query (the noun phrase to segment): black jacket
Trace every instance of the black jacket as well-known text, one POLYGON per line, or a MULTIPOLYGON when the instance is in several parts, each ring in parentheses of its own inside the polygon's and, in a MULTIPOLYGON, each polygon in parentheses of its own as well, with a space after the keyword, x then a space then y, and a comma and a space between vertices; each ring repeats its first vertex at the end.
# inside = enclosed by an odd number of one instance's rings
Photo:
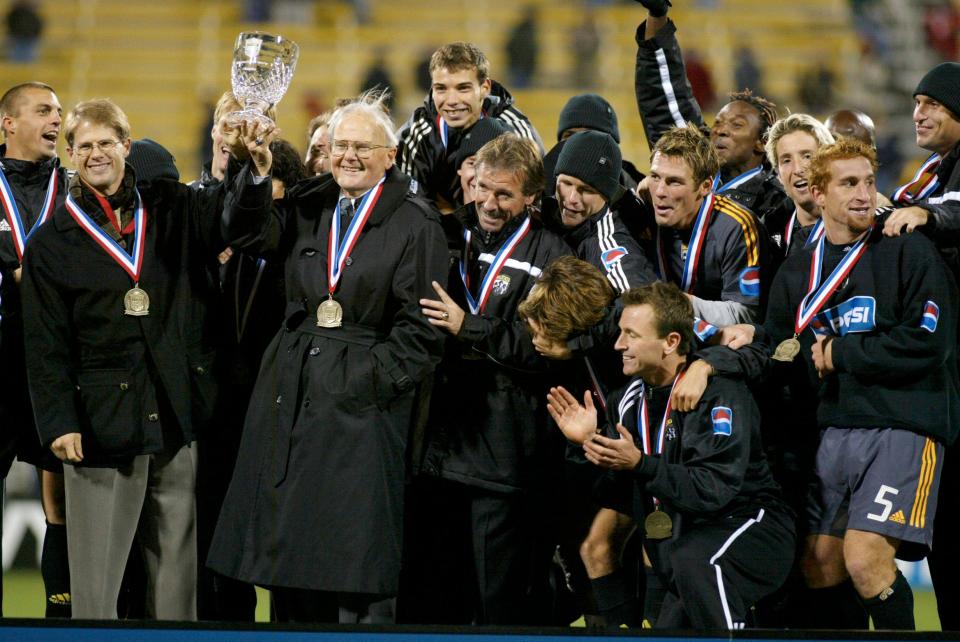
MULTIPOLYGON (((186 322, 183 302, 191 297, 190 256, 222 247, 219 232, 220 214, 225 206, 225 189, 197 192, 177 182, 163 179, 139 190, 147 212, 146 237, 140 285, 150 297, 149 316, 125 316, 123 298, 133 284, 131 278, 60 205, 28 246, 24 262, 24 314, 33 321, 25 326, 30 388, 41 440, 46 446, 65 433, 80 432, 83 437, 84 465, 116 465, 138 455, 173 449, 195 437, 191 408, 190 355, 183 338, 186 322)), ((233 182, 229 208, 270 198, 268 180, 256 187, 233 182)), ((86 204, 83 209, 99 224, 107 221, 101 209, 86 204)), ((75 178, 70 187, 84 203, 97 201, 82 198, 87 192, 75 178)), ((132 201, 114 206, 132 207, 132 201)))
MULTIPOLYGON (((650 39, 645 39, 645 21, 638 26, 635 36, 638 47, 635 68, 635 95, 650 149, 668 129, 691 123, 705 131, 706 127, 700 107, 693 95, 691 86, 687 78, 679 44, 676 38, 676 25, 671 20, 650 39)), ((781 184, 772 171, 764 168, 760 173, 736 187, 721 191, 723 195, 746 207, 763 221, 771 213, 793 210, 793 203, 786 195, 781 184)))
MULTIPOLYGON (((5 477, 14 457, 47 468, 57 460, 39 443, 29 400, 23 339, 23 322, 21 293, 13 274, 20 266, 20 259, 14 244, 11 221, 0 210, 0 337, 0 370, 3 374, 3 384, 0 388, 0 479, 5 477)), ((40 216, 52 172, 58 172, 55 206, 63 204, 66 192, 67 170, 61 167, 57 158, 39 162, 5 159, 6 145, 0 145, 0 165, 16 202, 26 233, 30 231, 40 216)))
MULTIPOLYGON (((760 440, 760 415, 751 392, 743 382, 722 375, 711 377, 697 407, 686 414, 672 409, 665 428, 663 453, 643 456, 633 475, 647 494, 661 501, 665 510, 672 515, 681 515, 686 526, 731 515, 739 515, 763 507, 782 507, 779 487, 770 472, 760 440)), ((658 432, 671 387, 645 388, 636 379, 612 396, 611 403, 617 407, 621 422, 631 433, 638 448, 644 449, 639 429, 639 394, 645 394, 652 442, 656 445, 658 432)), ((608 424, 605 430, 610 437, 620 437, 614 428, 608 424)), ((640 522, 643 514, 635 516, 640 522)))
POLYGON ((391 169, 333 296, 343 306, 343 327, 317 328, 315 311, 328 296, 327 258, 331 220, 341 189, 328 175, 299 182, 274 208, 243 212, 228 221, 230 245, 250 252, 267 251, 286 257, 287 320, 266 351, 245 422, 239 455, 211 548, 208 565, 219 573, 262 585, 385 595, 396 593, 400 568, 406 448, 417 400, 416 385, 429 377, 441 356, 443 337, 424 317, 418 300, 436 297, 430 282, 445 280, 447 249, 436 212, 411 189, 410 177, 391 169))
MULTIPOLYGON (((774 371, 789 380, 806 375, 812 387, 819 392, 818 422, 820 427, 858 428, 893 427, 927 435, 950 445, 955 439, 960 425, 957 420, 958 407, 956 354, 957 310, 957 288, 950 273, 930 242, 923 235, 911 234, 893 238, 884 237, 878 224, 869 235, 866 252, 813 321, 800 335, 801 353, 791 364, 776 363, 774 371), (833 338, 832 356, 836 372, 820 381, 812 363, 811 346, 814 341, 814 323, 833 338)), ((788 258, 774 280, 765 326, 772 346, 794 335, 796 310, 808 291, 812 246, 788 258)), ((839 262, 846 248, 827 243, 822 274, 824 280, 839 262)))
POLYGON ((655 281, 658 277, 654 263, 637 241, 631 235, 615 210, 608 206, 574 228, 565 228, 560 219, 559 206, 554 198, 544 198, 542 202, 541 217, 550 229, 562 237, 573 251, 576 257, 596 267, 603 273, 618 296, 628 289, 655 281))
MULTIPOLYGON (((426 438, 424 472, 490 490, 512 492, 530 487, 553 452, 561 462, 562 445, 546 414, 545 397, 549 385, 556 385, 556 378, 543 376, 566 365, 544 359, 535 352, 525 324, 517 318, 517 307, 531 289, 542 269, 555 259, 572 253, 564 241, 534 221, 499 275, 488 303, 480 314, 467 314, 459 336, 448 340, 444 359, 436 374, 426 438)), ((443 219, 454 255, 447 290, 466 311, 464 288, 459 271, 459 260, 464 248, 464 227, 472 232, 469 254, 470 280, 474 294, 489 268, 492 258, 526 217, 511 219, 498 234, 486 235, 479 228, 472 204, 443 219)))
MULTIPOLYGON (((449 128, 445 147, 438 124, 439 115, 432 99, 432 94, 427 93, 422 106, 417 108, 400 130, 397 160, 398 169, 420 182, 423 195, 430 199, 441 197, 454 206, 461 206, 463 198, 456 159, 462 137, 468 130, 449 128)), ((535 142, 542 152, 543 148, 542 140, 530 121, 515 107, 513 98, 506 88, 493 80, 491 90, 482 107, 484 117, 499 119, 514 132, 535 142)))

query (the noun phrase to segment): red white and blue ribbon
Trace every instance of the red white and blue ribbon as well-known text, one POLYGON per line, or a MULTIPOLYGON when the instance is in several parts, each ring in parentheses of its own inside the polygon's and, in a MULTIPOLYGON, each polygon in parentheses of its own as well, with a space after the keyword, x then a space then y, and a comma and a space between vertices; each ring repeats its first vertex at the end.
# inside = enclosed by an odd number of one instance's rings
POLYGON ((364 226, 369 217, 383 190, 384 175, 377 184, 362 197, 358 208, 346 231, 342 244, 340 242, 340 205, 339 201, 332 215, 330 236, 328 247, 328 290, 331 296, 335 292, 347 259, 357 242, 364 226))
POLYGON ((936 172, 943 158, 937 153, 933 153, 920 167, 910 182, 900 187, 895 191, 891 200, 900 203, 910 203, 924 199, 939 187, 939 179, 936 172))
POLYGON ((664 414, 661 420, 656 439, 656 450, 651 450, 654 447, 646 402, 645 385, 641 385, 638 395, 640 400, 638 410, 638 426, 645 454, 661 454, 663 449, 666 431, 666 425, 669 419, 672 408, 672 396, 674 389, 685 373, 685 368, 675 378, 671 388, 664 414))
MULTIPOLYGON (((806 247, 818 241, 824 232, 823 222, 822 219, 818 219, 810 233, 804 245, 806 247)), ((789 250, 793 232, 794 225, 796 220, 796 209, 791 216, 786 227, 784 245, 785 250, 789 250)))
POLYGON ((725 184, 721 184, 721 173, 718 171, 713 181, 712 192, 719 194, 731 189, 735 189, 753 178, 763 170, 763 166, 758 166, 732 179, 725 184))
POLYGON ((808 291, 797 310, 795 324, 795 332, 798 336, 812 320, 846 278, 863 255, 867 249, 866 240, 869 235, 868 230, 848 252, 818 289, 822 273, 823 259, 825 247, 825 237, 821 237, 812 255, 808 291))
POLYGON ((446 150, 448 146, 449 132, 449 127, 448 125, 441 115, 438 114, 437 119, 437 125, 438 133, 440 137, 443 148, 446 150))
POLYGON ((142 269, 146 239, 147 213, 138 191, 134 188, 135 199, 134 226, 134 242, 132 252, 128 253, 110 236, 104 232, 101 228, 76 202, 68 192, 64 205, 74 219, 93 239, 108 254, 128 273, 135 283, 139 283, 140 274, 142 269))
POLYGON ((464 238, 465 244, 460 263, 460 272, 468 305, 472 314, 478 314, 482 313, 488 301, 495 281, 505 264, 520 242, 526 235, 530 228, 530 219, 527 215, 518 228, 505 243, 501 246, 481 283, 477 298, 475 300, 470 291, 469 279, 466 261, 466 257, 471 246, 472 233, 468 230, 464 230, 464 238))
MULTIPOLYGON (((692 293, 695 284, 697 271, 710 222, 715 199, 715 194, 711 193, 704 198, 693 227, 680 285, 681 289, 687 293, 692 293)), ((660 228, 658 226, 657 239, 661 278, 667 279, 669 272, 666 252, 663 246, 660 228)))
POLYGON ((48 219, 54 208, 58 189, 58 173, 55 166, 49 180, 40 215, 28 232, 26 229, 12 190, 1 167, 0 171, 0 200, 11 229, 18 260, 22 262, 26 245, 30 238, 43 223, 48 219))

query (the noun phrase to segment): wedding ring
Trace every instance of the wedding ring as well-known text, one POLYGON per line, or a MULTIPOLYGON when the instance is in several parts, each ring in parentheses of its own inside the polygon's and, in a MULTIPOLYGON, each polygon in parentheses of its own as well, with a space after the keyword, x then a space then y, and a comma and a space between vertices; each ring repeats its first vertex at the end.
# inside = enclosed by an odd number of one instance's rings
POLYGON ((449 313, 445 311, 441 314, 442 319, 447 320, 449 317, 449 313))

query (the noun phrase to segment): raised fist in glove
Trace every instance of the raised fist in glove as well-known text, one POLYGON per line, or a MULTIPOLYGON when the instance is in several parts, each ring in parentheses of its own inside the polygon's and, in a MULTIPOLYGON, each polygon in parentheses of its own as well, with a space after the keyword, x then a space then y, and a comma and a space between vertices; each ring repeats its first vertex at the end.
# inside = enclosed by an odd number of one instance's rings
POLYGON ((672 6, 670 0, 635 0, 638 2, 648 10, 651 16, 656 17, 661 17, 665 16, 670 6, 672 6))

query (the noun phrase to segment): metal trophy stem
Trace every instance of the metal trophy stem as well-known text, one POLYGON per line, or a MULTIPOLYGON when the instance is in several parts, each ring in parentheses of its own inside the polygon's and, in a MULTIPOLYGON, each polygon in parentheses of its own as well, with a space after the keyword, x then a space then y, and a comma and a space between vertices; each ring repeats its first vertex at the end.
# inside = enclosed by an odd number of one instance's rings
POLYGON ((260 122, 265 125, 274 125, 273 121, 265 115, 266 110, 281 100, 290 85, 299 55, 298 44, 281 36, 262 32, 241 32, 238 37, 234 49, 231 76, 233 92, 243 109, 228 115, 229 121, 237 123, 243 120, 260 122))

